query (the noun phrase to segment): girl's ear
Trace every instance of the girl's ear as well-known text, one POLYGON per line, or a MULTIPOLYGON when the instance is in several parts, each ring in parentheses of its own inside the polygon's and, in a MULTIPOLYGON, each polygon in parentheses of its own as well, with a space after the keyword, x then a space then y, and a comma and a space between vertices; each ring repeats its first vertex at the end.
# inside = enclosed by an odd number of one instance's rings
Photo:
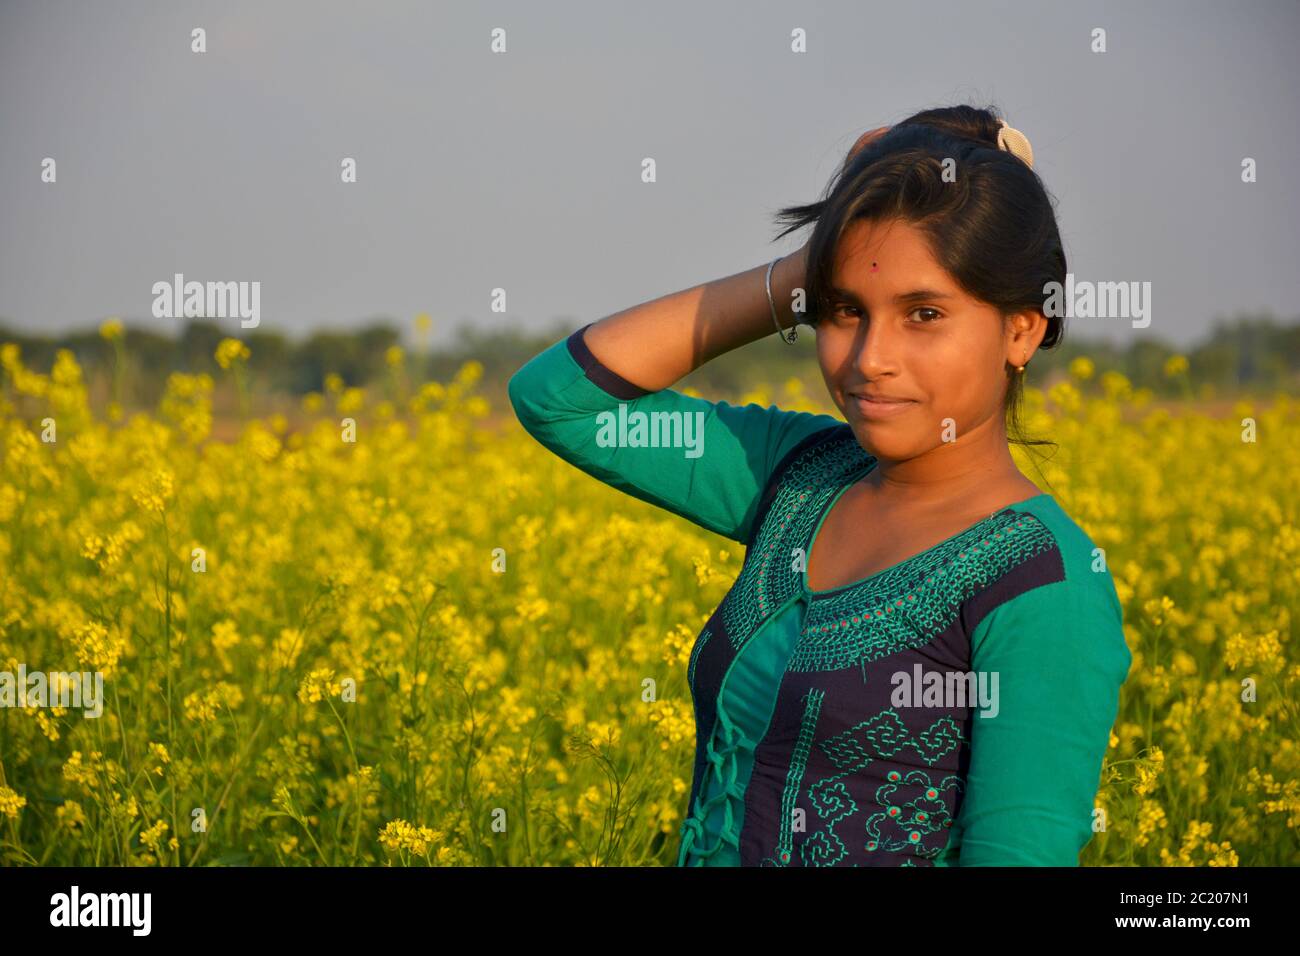
POLYGON ((1029 309, 1009 314, 1006 319, 1007 341, 1007 361, 1015 367, 1027 363, 1037 349, 1047 331, 1048 321, 1040 309, 1029 309))

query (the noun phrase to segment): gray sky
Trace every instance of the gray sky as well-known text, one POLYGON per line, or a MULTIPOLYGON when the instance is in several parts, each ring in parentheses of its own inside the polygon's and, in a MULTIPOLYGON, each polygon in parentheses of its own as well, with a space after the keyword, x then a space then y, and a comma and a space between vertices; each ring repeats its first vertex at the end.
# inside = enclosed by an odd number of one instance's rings
POLYGON ((775 208, 816 198, 857 134, 934 105, 995 103, 1033 142, 1036 167, 1056 199, 1071 270, 1079 280, 1152 282, 1152 325, 1141 332, 1124 319, 1072 319, 1068 331, 1118 339, 1152 333, 1185 345, 1205 332, 1216 315, 1271 309, 1281 319, 1299 315, 1300 191, 1291 166, 1299 153, 1300 3, 860 2, 392 2, 51 2, 0 0, 0 324, 50 332, 94 325, 109 315, 167 330, 184 321, 152 318, 153 284, 181 271, 189 281, 261 281, 261 329, 300 332, 431 312, 443 331, 464 318, 486 327, 590 321, 638 302, 763 263, 804 240, 771 241, 775 208), (358 159, 358 183, 339 182, 343 156, 358 159), (206 28, 208 53, 190 53, 190 29, 206 28), (1258 183, 1241 183, 1242 157, 1258 161, 1258 183), (506 29, 508 53, 489 52, 492 28, 506 29), (790 31, 807 30, 808 53, 790 53, 790 31), (1106 28, 1108 53, 1090 52, 1092 28, 1106 28), (657 159, 657 183, 639 181, 644 156, 657 159), (491 289, 507 289, 507 313, 490 311, 491 289), (40 182, 42 159, 57 160, 57 184, 40 182))

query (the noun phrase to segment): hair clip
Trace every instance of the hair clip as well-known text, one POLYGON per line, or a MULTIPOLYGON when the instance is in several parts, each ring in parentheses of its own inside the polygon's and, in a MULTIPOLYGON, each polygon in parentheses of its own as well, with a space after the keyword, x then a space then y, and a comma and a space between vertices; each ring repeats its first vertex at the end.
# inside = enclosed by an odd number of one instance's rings
POLYGON ((1012 127, 1004 119, 999 119, 998 123, 1000 128, 997 137, 998 148, 1009 152, 1021 159, 1031 168, 1033 167, 1033 155, 1032 148, 1028 139, 1023 133, 1012 127))

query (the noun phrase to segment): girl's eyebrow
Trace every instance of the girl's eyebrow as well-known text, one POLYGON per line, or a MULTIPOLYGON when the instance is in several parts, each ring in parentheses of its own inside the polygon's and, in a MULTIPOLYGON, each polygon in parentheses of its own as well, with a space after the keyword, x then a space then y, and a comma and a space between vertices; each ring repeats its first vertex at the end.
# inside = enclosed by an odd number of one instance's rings
MULTIPOLYGON (((914 301, 948 299, 953 298, 949 294, 929 289, 919 289, 896 295, 893 300, 897 303, 904 303, 914 301)), ((837 287, 831 287, 832 294, 843 299, 860 304, 861 300, 854 291, 837 287)))

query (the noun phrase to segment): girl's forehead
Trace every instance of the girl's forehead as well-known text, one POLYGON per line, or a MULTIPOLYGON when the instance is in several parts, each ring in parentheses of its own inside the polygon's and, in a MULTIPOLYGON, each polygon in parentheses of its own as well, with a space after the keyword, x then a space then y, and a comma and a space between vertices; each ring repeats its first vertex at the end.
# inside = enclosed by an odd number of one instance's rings
POLYGON ((925 239, 912 237, 852 242, 836 250, 831 269, 832 285, 843 286, 867 280, 908 281, 950 286, 955 282, 940 262, 936 259, 925 239))
POLYGON ((903 257, 911 259, 933 260, 926 235, 912 224, 897 220, 878 222, 871 220, 857 220, 846 229, 835 249, 835 261, 847 263, 866 258, 879 262, 880 258, 903 257))

